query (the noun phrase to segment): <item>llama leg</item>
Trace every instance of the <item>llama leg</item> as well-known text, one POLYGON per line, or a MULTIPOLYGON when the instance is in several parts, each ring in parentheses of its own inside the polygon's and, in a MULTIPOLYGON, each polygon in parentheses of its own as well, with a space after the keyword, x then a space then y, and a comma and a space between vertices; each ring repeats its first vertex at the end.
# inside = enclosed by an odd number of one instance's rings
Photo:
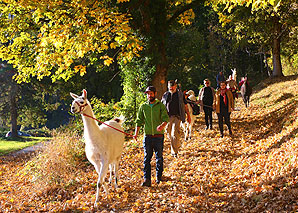
POLYGON ((119 164, 119 160, 116 160, 118 161, 114 164, 114 168, 115 182, 115 188, 119 187, 118 186, 118 174, 119 164))
POLYGON ((185 140, 188 140, 189 136, 189 125, 186 121, 185 123, 186 124, 185 133, 185 140))
POLYGON ((101 172, 100 170, 99 178, 100 184, 103 185, 104 190, 108 196, 109 192, 108 189, 104 181, 105 179, 105 177, 108 171, 108 164, 104 162, 103 164, 102 162, 101 172))
POLYGON ((109 183, 113 182, 112 181, 112 177, 113 169, 114 168, 113 164, 109 164, 109 168, 110 174, 109 183))
POLYGON ((96 197, 95 206, 96 206, 98 201, 99 195, 99 189, 101 185, 103 186, 104 190, 107 193, 105 194, 109 194, 106 184, 104 183, 104 179, 108 170, 108 164, 104 162, 96 164, 96 171, 99 171, 99 175, 97 183, 97 188, 96 197), (99 167, 98 169, 99 165, 101 165, 100 168, 99 167))

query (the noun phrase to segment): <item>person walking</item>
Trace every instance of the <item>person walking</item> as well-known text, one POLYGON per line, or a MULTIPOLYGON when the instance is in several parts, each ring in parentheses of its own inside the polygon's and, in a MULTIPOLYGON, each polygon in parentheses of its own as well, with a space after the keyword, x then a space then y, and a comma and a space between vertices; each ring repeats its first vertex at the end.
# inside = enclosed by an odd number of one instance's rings
POLYGON ((217 87, 218 90, 220 87, 220 82, 226 81, 225 80, 225 78, 222 71, 220 71, 216 77, 217 87))
POLYGON ((215 91, 213 87, 211 87, 211 83, 209 79, 205 79, 204 82, 204 87, 199 91, 199 95, 198 98, 200 106, 202 107, 205 115, 205 118, 206 130, 211 129, 212 129, 212 118, 213 104, 215 93, 215 91))
POLYGON ((224 80, 223 82, 220 82, 220 87, 218 91, 216 92, 215 96, 215 100, 213 106, 213 107, 216 111, 218 118, 219 127, 220 131, 220 136, 222 137, 224 136, 223 131, 223 119, 225 120, 225 124, 228 126, 229 134, 232 135, 232 132, 230 120, 230 115, 231 113, 234 109, 234 105, 233 96, 231 91, 227 89, 227 84, 224 80))
POLYGON ((151 159, 153 155, 153 152, 155 152, 156 160, 156 183, 158 184, 162 181, 163 165, 163 158, 164 136, 164 130, 166 126, 169 119, 166 108, 156 97, 157 92, 155 87, 149 85, 145 92, 147 96, 148 101, 142 104, 139 109, 137 115, 135 132, 134 137, 135 138, 137 137, 141 126, 144 126, 144 132, 145 134, 143 142, 144 152, 144 170, 143 168, 144 176, 144 181, 141 186, 151 187, 151 159))
POLYGON ((162 97, 162 102, 166 107, 169 117, 169 121, 166 128, 166 131, 170 139, 171 145, 171 152, 172 156, 177 157, 177 155, 181 146, 181 133, 180 124, 181 122, 185 122, 186 116, 187 113, 187 120, 190 124, 191 122, 191 117, 187 106, 187 102, 183 93, 180 89, 177 88, 177 84, 175 80, 171 80, 169 81, 168 82, 168 91, 165 92, 162 97))

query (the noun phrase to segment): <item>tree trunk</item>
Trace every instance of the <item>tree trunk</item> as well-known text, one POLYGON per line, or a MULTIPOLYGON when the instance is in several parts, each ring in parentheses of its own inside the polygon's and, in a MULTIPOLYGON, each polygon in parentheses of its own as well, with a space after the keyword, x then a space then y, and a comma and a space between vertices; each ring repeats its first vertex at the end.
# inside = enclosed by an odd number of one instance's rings
POLYGON ((152 84, 155 88, 156 86, 157 94, 157 98, 160 100, 165 91, 167 91, 167 81, 168 65, 168 61, 166 51, 165 33, 160 32, 161 37, 160 42, 159 41, 156 45, 158 48, 159 57, 156 64, 156 71, 153 77, 152 82, 152 84))
POLYGON ((167 73, 168 69, 167 58, 165 52, 165 50, 161 57, 162 59, 163 60, 156 64, 156 71, 153 77, 152 84, 156 88, 157 92, 157 98, 160 100, 165 91, 167 91, 167 73))
POLYGON ((10 106, 10 110, 11 126, 10 130, 11 132, 11 136, 14 137, 18 137, 18 135, 17 130, 18 132, 17 125, 17 102, 16 100, 18 87, 16 83, 12 78, 11 80, 11 90, 9 96, 10 106))
POLYGON ((279 18, 275 16, 273 18, 273 22, 274 26, 273 27, 274 31, 273 44, 272 50, 273 62, 273 74, 272 72, 273 77, 276 77, 283 76, 282 69, 280 53, 281 32, 281 25, 279 22, 279 18))

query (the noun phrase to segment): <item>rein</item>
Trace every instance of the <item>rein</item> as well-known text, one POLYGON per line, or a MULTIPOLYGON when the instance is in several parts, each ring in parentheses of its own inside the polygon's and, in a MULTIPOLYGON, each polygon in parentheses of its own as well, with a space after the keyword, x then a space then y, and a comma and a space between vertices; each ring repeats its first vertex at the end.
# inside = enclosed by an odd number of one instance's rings
POLYGON ((84 113, 82 113, 83 116, 88 117, 101 123, 102 124, 103 124, 111 128, 124 134, 130 137, 132 137, 136 139, 134 136, 121 130, 107 124, 95 118, 84 113))

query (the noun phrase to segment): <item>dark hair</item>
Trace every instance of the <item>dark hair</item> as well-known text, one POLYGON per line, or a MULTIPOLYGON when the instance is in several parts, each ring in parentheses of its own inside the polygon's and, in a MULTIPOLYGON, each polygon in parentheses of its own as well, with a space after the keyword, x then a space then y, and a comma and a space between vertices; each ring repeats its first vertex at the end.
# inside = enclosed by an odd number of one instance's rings
POLYGON ((148 91, 156 92, 156 88, 153 86, 148 86, 146 90, 145 89, 145 93, 150 92, 148 91))
POLYGON ((177 80, 169 80, 168 83, 171 87, 172 86, 177 85, 177 80))

